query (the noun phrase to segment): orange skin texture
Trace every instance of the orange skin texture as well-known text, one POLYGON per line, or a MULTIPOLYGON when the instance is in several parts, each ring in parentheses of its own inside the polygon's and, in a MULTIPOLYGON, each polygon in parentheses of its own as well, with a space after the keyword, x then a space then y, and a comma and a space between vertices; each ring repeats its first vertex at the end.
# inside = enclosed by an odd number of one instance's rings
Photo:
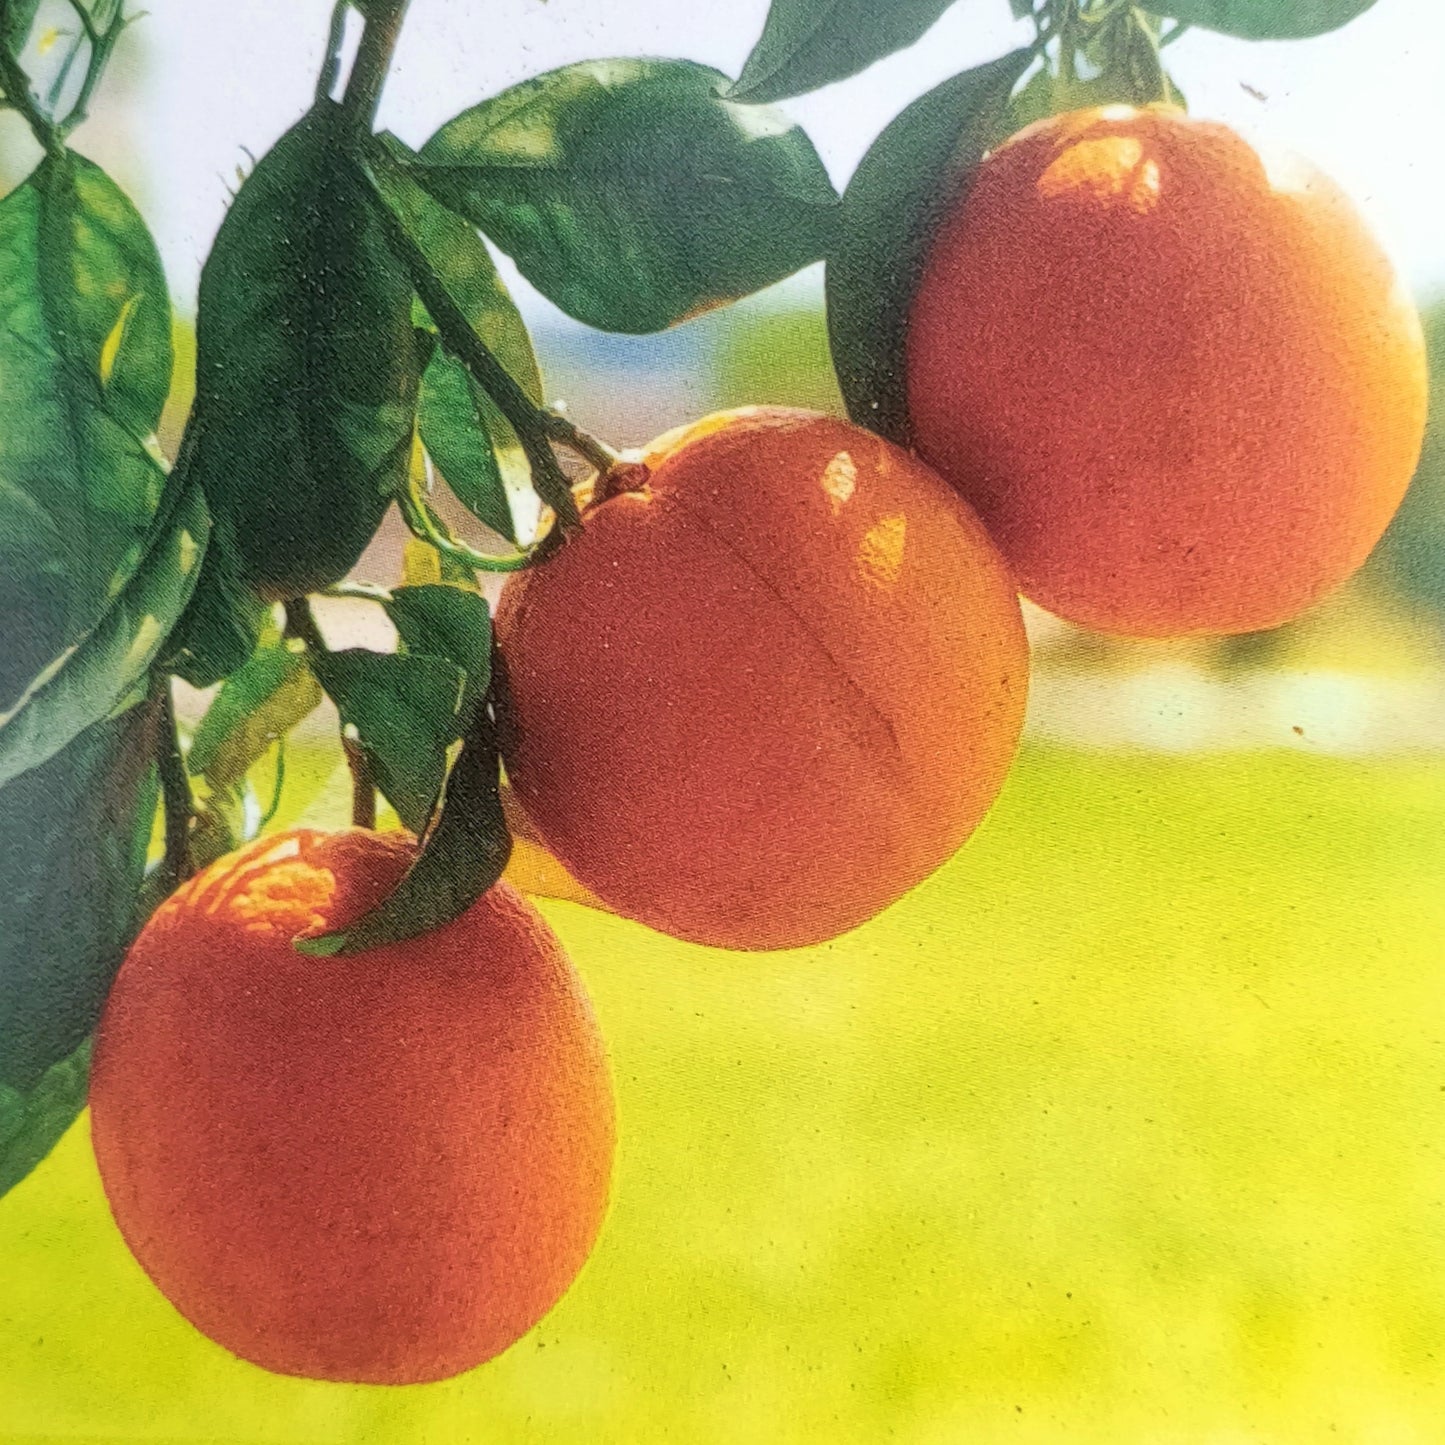
POLYGON ((446 1379, 498 1354, 539 1321, 563 1294, 587 1258, 604 1216, 614 1144, 613 1102, 602 1041, 580 981, 540 915, 507 884, 498 884, 456 921, 418 940, 337 958, 310 958, 292 948, 293 938, 346 925, 383 899, 416 853, 410 838, 355 830, 329 835, 301 830, 265 838, 215 863, 159 908, 132 948, 115 982, 98 1035, 91 1086, 92 1136, 105 1190, 124 1238, 151 1279, 197 1328, 234 1353, 274 1372, 335 1381, 398 1384, 446 1379))
POLYGON ((721 414, 658 440, 621 490, 588 510, 583 531, 546 564, 508 580, 495 620, 512 696, 503 754, 516 800, 572 877, 613 910, 683 939, 735 949, 775 949, 818 943, 856 927, 896 900, 958 851, 996 797, 1015 751, 1025 704, 1028 653, 1015 588, 977 519, 949 488, 908 454, 848 423, 807 412, 762 408, 721 414))
POLYGON ((1230 633, 1272 627, 1295 617, 1346 579, 1365 559, 1400 503, 1418 458, 1426 416, 1426 362, 1418 314, 1351 203, 1326 176, 1292 156, 1267 163, 1233 131, 1171 109, 1112 107, 1057 116, 1025 129, 990 155, 936 234, 911 311, 907 340, 907 393, 916 449, 972 502, 1014 568, 1024 595, 1061 616, 1102 631, 1141 636, 1230 633))

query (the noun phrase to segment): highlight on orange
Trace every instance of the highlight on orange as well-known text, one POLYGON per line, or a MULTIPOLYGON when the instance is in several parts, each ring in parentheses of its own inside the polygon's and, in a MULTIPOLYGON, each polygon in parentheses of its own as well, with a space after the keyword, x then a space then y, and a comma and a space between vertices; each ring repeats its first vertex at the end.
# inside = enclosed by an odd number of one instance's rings
POLYGON ((511 714, 503 750, 514 797, 571 876, 610 908, 676 937, 736 949, 774 949, 821 942, 865 922, 933 872, 965 842, 996 796, 1018 743, 1027 686, 1027 647, 1013 580, 976 517, 942 481, 912 456, 852 424, 805 411, 758 407, 716 415, 656 440, 638 465, 620 467, 585 516, 586 527, 545 564, 508 580, 497 614, 497 636, 507 664, 511 714))
POLYGON ((302 830, 267 837, 216 862, 161 905, 119 971, 98 1034, 90 1096, 95 1154, 119 1230, 152 1280, 197 1328, 234 1353, 275 1372, 336 1381, 399 1384, 445 1379, 497 1355, 539 1321, 564 1293, 588 1257, 603 1219, 614 1147, 613 1101, 602 1040, 580 981, 540 914, 507 884, 498 884, 457 920, 422 938, 345 957, 311 958, 293 948, 296 937, 346 927, 391 891, 416 853, 409 837, 352 830, 330 835, 302 830))
POLYGON ((1144 636, 1229 633, 1269 628, 1291 619, 1338 586, 1364 561, 1401 501, 1419 455, 1426 415, 1426 362, 1418 315, 1394 271, 1347 196, 1303 159, 1260 155, 1231 130, 1166 107, 1113 107, 1064 114, 1031 125, 990 154, 935 237, 909 318, 907 397, 917 450, 975 506, 1033 601, 1068 619, 1103 631, 1144 636))

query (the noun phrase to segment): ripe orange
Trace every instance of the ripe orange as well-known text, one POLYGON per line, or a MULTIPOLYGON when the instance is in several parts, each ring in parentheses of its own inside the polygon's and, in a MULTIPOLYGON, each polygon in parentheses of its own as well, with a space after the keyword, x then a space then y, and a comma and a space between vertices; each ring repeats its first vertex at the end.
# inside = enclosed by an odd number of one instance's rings
POLYGON ((937 477, 906 453, 851 424, 804 411, 753 409, 718 415, 662 438, 585 517, 585 528, 550 561, 507 582, 498 610, 497 633, 507 666, 512 710, 503 752, 514 793, 542 839, 579 883, 617 911, 681 938, 737 949, 781 948, 824 941, 874 916, 947 860, 974 830, 998 791, 1017 745, 1025 701, 1028 653, 1016 594, 1007 570, 972 512, 937 477))
POLYGON ((456 921, 418 940, 339 958, 308 958, 291 947, 295 937, 346 925, 385 897, 415 854, 410 839, 355 830, 328 836, 302 830, 263 839, 215 863, 162 905, 141 934, 120 971, 100 1025, 91 1087, 92 1133, 103 1182, 120 1230, 147 1273, 191 1323, 234 1353, 276 1372, 345 1382, 408 1383, 446 1378, 498 1354, 536 1323, 563 1294, 590 1252, 604 1212, 614 1140, 613 1105, 601 1038, 579 980, 541 917, 505 883, 495 887, 456 921))
POLYGON ((1229 129, 1165 108, 1110 107, 1054 117, 1028 128, 990 154, 933 241, 908 323, 907 394, 917 448, 977 509, 1031 599, 1066 618, 1104 631, 1153 636, 1258 630, 1289 620, 1334 588, 1363 562, 1400 502, 1419 454, 1426 413, 1426 364, 1418 316, 1389 264, 1346 197, 1323 175, 1298 158, 1264 159, 1229 129))

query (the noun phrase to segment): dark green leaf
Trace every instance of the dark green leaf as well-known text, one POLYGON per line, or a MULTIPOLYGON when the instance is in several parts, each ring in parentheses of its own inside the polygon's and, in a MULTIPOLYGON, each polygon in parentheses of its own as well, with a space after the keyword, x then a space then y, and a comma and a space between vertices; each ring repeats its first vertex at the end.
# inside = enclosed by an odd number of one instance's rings
POLYGON ((354 728, 373 765, 378 786, 407 828, 420 836, 431 819, 445 777, 448 748, 456 736, 463 681, 461 671, 445 657, 381 654, 361 648, 313 655, 311 665, 321 685, 336 704, 344 724, 354 728))
POLYGON ((297 945, 302 952, 324 955, 350 954, 423 935, 457 918, 500 879, 510 857, 512 843, 502 810, 499 788, 499 758, 493 721, 482 711, 474 723, 448 778, 442 812, 420 855, 388 900, 342 933, 304 941, 297 945))
POLYGON ((243 185, 222 226, 202 273, 197 328, 196 471, 216 511, 233 522, 241 577, 263 598, 282 599, 333 585, 355 564, 408 473, 419 367, 411 324, 411 287, 376 224, 366 187, 337 142, 338 108, 324 100, 277 143, 243 185))
POLYGON ((491 634, 490 616, 487 604, 479 594, 453 586, 433 584, 395 588, 385 607, 407 652, 444 657, 459 667, 465 679, 456 735, 465 733, 490 684, 491 634))
POLYGON ((762 36, 749 56, 738 81, 728 90, 731 97, 751 102, 775 101, 802 94, 858 73, 879 60, 916 43, 933 25, 954 0, 818 0, 773 0, 762 36))
POLYGON ((12 56, 18 57, 26 45, 40 7, 40 0, 11 0, 6 10, 3 30, 0 34, 0 43, 4 44, 12 56))
POLYGON ((904 384, 905 323, 934 229, 949 206, 957 202, 976 163, 998 138, 1012 89, 1032 59, 1031 50, 1021 49, 950 79, 909 106, 881 134, 860 163, 844 195, 839 241, 828 262, 826 283, 829 333, 835 367, 851 419, 903 445, 910 439, 904 384))
MULTIPOLYGON (((463 363, 441 347, 436 347, 424 371, 418 407, 418 424, 424 446, 455 494, 482 523, 514 543, 516 531, 507 494, 507 480, 525 487, 528 467, 514 432, 493 402, 475 385, 463 363)), ((436 202, 418 186, 388 185, 389 170, 378 175, 378 183, 419 247, 446 280, 450 294, 476 334, 531 399, 540 405, 543 395, 541 377, 527 328, 500 277, 485 244, 471 225, 436 202)), ((415 159, 398 140, 387 135, 382 141, 399 161, 415 159)), ((417 302, 422 324, 433 324, 417 302)))
POLYGON ((821 258, 836 226, 836 197, 821 162, 805 134, 778 112, 724 99, 725 76, 685 60, 592 60, 549 72, 468 110, 441 128, 422 150, 418 178, 445 204, 464 215, 513 256, 524 275, 561 308, 586 324, 621 332, 650 332, 760 289, 821 258))
POLYGON ((318 706, 323 695, 302 650, 278 636, 261 644, 247 663, 228 678, 197 727, 187 760, 190 772, 203 776, 213 788, 225 790, 239 787, 254 764, 284 735, 318 706))
POLYGON ((1009 0, 1011 11, 1016 19, 1029 18, 1034 12, 1033 0, 1009 0))
POLYGON ((271 607, 257 599, 241 580, 231 519, 224 517, 215 518, 196 588, 168 642, 163 665, 196 688, 210 687, 243 666, 256 648, 271 607))
POLYGON ((4 1195, 44 1160, 85 1106, 92 1044, 88 1038, 70 1056, 51 1066, 29 1090, 24 1091, 0 1083, 0 1196, 4 1195))
POLYGON ((0 710, 10 705, 44 666, 96 624, 121 574, 134 566, 162 491, 164 474, 143 444, 158 422, 171 374, 170 306, 159 258, 146 227, 123 193, 93 163, 71 153, 48 158, 0 203, 0 617, 4 619, 6 645, 0 651, 0 710))
POLYGON ((136 907, 157 798, 155 767, 157 708, 147 703, 84 731, 51 760, 0 788, 0 889, 5 927, 0 928, 0 1083, 28 1095, 49 1068, 72 1054, 94 1027, 111 980, 137 924, 136 907))
MULTIPOLYGON (((364 171, 383 222, 416 287, 424 320, 428 312, 447 351, 497 404, 478 409, 482 418, 493 417, 500 428, 502 410, 519 428, 538 415, 532 393, 473 329, 479 278, 484 281, 493 264, 483 241, 468 224, 448 215, 422 187, 403 157, 409 153, 392 137, 381 137, 369 150, 364 171)), ((565 528, 581 525, 570 486, 543 434, 517 443, 526 450, 526 476, 539 497, 553 509, 565 528)), ((529 369, 530 341, 522 352, 516 349, 517 338, 504 326, 501 339, 511 347, 524 377, 529 369)), ((506 452, 499 448, 495 454, 500 465, 506 452)), ((531 376, 540 391, 540 379, 531 376)))
POLYGON ((1155 14, 1235 36, 1251 39, 1283 39, 1312 37, 1339 28, 1371 8, 1376 0, 1147 0, 1143 8, 1155 14))
POLYGON ((198 487, 181 485, 172 489, 178 495, 162 509, 141 564, 112 600, 93 630, 40 674, 10 711, 0 716, 0 785, 44 763, 98 719, 105 718, 124 703, 149 670, 193 592, 211 525, 205 499, 198 487))

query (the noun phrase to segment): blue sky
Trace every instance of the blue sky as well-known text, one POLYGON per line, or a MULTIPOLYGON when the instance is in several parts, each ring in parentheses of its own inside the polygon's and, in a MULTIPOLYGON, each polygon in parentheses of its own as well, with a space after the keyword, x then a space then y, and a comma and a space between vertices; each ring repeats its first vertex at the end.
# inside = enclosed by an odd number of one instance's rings
MULTIPOLYGON (((1257 44, 1192 31, 1169 52, 1172 69, 1196 112, 1303 151, 1352 193, 1418 293, 1445 293, 1445 7, 1436 0, 1378 0, 1373 9, 1343 30, 1308 42, 1257 44)), ((145 0, 149 16, 125 39, 114 80, 77 141, 131 186, 157 234, 175 296, 184 305, 192 300, 199 268, 248 151, 260 154, 309 102, 330 12, 327 0, 145 0)), ((640 54, 686 56, 735 75, 763 24, 768 0, 414 0, 380 120, 408 140, 422 141, 441 120, 490 93, 555 65, 594 56, 640 54)), ((947 76, 1027 39, 1029 27, 1011 19, 1007 0, 959 0, 921 44, 857 77, 785 105, 808 130, 840 186, 875 135, 904 104, 947 76)), ((548 318, 547 304, 523 292, 523 305, 538 321, 548 318)), ((0 131, 0 146, 14 141, 13 125, 0 131)))

